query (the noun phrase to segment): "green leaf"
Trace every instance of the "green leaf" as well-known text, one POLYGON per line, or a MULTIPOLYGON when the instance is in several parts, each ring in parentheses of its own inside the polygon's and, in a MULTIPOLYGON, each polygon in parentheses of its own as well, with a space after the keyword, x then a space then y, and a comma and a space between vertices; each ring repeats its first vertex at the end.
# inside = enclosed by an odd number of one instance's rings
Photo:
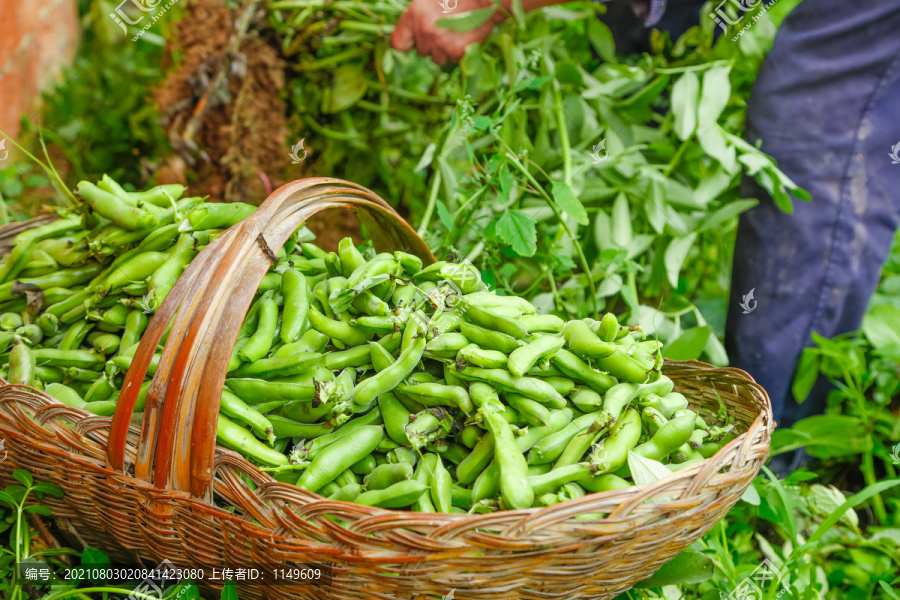
POLYGON ((706 325, 701 327, 695 327, 687 330, 678 338, 670 344, 663 346, 663 353, 664 357, 674 360, 693 360, 700 356, 713 330, 711 326, 706 325))
POLYGON ((673 288, 677 288, 680 270, 682 265, 688 254, 693 244, 696 233, 686 237, 674 238, 670 243, 665 252, 664 261, 669 282, 673 288))
POLYGON ((604 212, 597 212, 594 217, 594 239, 598 249, 602 251, 613 249, 612 239, 610 217, 604 212))
POLYGON ((492 124, 492 120, 488 117, 484 115, 478 115, 474 120, 473 124, 475 129, 484 131, 490 128, 492 124))
POLYGON ((735 218, 740 214, 758 205, 759 201, 755 199, 742 199, 729 202, 720 208, 709 214, 701 223, 698 228, 702 230, 718 229, 735 218))
POLYGON ((516 23, 517 27, 522 28, 526 28, 525 13, 522 3, 522 0, 512 0, 511 3, 510 8, 516 23))
POLYGON ((671 96, 671 108, 674 118, 673 130, 680 140, 687 140, 697 128, 697 117, 700 83, 696 74, 692 71, 688 71, 677 80, 673 86, 671 96))
POLYGON ((891 588, 889 584, 882 580, 879 580, 879 584, 882 589, 890 600, 900 600, 900 596, 891 588))
POLYGON ((491 6, 451 16, 439 18, 436 23, 438 27, 451 30, 457 32, 465 32, 474 30, 486 23, 496 11, 495 7, 491 6))
POLYGON ((534 221, 521 211, 511 209, 504 212, 496 222, 497 230, 502 240, 506 242, 519 256, 533 256, 536 251, 536 229, 534 221))
POLYGON ((447 208, 444 202, 438 199, 436 203, 436 207, 438 216, 442 224, 449 230, 453 229, 454 221, 453 216, 447 208))
POLYGON ((514 184, 514 179, 510 171, 507 163, 503 163, 500 168, 499 173, 499 180, 501 197, 506 201, 515 200, 511 196, 514 184))
POLYGON ((329 114, 338 113, 351 107, 364 97, 367 88, 366 79, 361 70, 354 65, 340 65, 334 71, 332 77, 332 84, 322 96, 322 112, 329 114))
POLYGON ((649 486, 664 478, 670 476, 671 472, 665 465, 658 461, 641 456, 629 450, 627 456, 628 466, 633 480, 637 486, 649 486))
POLYGON ((611 236, 613 244, 624 249, 630 245, 632 238, 632 231, 631 218, 628 200, 624 193, 619 193, 613 204, 611 216, 611 236))
POLYGON ((13 472, 13 477, 22 484, 26 487, 33 487, 33 478, 29 471, 22 469, 20 469, 13 472))
POLYGON ((608 63, 616 63, 615 44, 612 33, 609 27, 599 19, 588 19, 587 33, 590 44, 601 58, 608 63))
POLYGON ((106 578, 102 578, 103 570, 110 566, 110 560, 106 553, 96 548, 87 547, 82 551, 81 562, 82 567, 90 564, 92 573, 96 568, 101 575, 101 577, 97 578, 87 577, 88 580, 96 584, 101 585, 106 583, 106 578))
POLYGON ((840 521, 848 509, 854 508, 878 494, 879 494, 900 484, 900 479, 892 479, 872 484, 850 498, 831 513, 813 534, 802 548, 798 548, 798 551, 807 549, 813 546, 817 542, 840 521))
POLYGON ((716 124, 706 130, 698 130, 698 139, 703 150, 710 156, 719 162, 726 173, 734 173, 737 171, 736 154, 735 148, 727 144, 721 130, 716 124))
POLYGON ((644 200, 644 209, 649 223, 656 233, 662 233, 665 226, 665 215, 664 210, 665 198, 662 184, 656 180, 650 180, 650 192, 644 200))
POLYGON ((64 497, 64 491, 58 484, 50 482, 39 482, 33 485, 33 490, 45 494, 58 498, 64 497))
POLYGON ((751 483, 751 485, 747 487, 741 497, 741 501, 742 500, 754 506, 759 506, 761 502, 761 499, 759 494, 755 487, 755 485, 751 483))
POLYGON ((555 76, 560 83, 574 85, 579 87, 584 85, 584 80, 581 72, 577 64, 571 61, 561 61, 556 64, 555 76))
POLYGON ((424 169, 431 165, 436 149, 436 143, 432 143, 427 146, 414 170, 415 171, 419 171, 424 169))
POLYGON ((562 211, 570 215, 581 225, 587 225, 589 222, 587 214, 581 202, 575 195, 568 183, 556 181, 552 187, 552 197, 562 211))
POLYGON ((697 584, 712 578, 714 571, 714 563, 710 558, 699 552, 685 550, 665 564, 651 577, 635 584, 635 588, 656 588, 670 585, 697 584))
POLYGON ((865 315, 862 324, 862 330, 868 340, 876 350, 894 344, 900 344, 900 309, 890 304, 883 304, 872 307, 865 315))
POLYGON ((14 507, 17 503, 15 499, 11 495, 4 491, 0 491, 0 503, 4 504, 10 507, 14 507))
POLYGON ((698 131, 702 132, 715 127, 718 120, 728 103, 731 92, 731 86, 729 80, 730 66, 716 66, 706 71, 703 76, 701 93, 697 110, 698 131))
POLYGON ((802 419, 794 424, 792 429, 809 435, 809 440, 806 446, 808 454, 823 459, 832 457, 849 456, 870 450, 872 445, 871 438, 866 435, 865 426, 858 418, 845 415, 816 415, 802 419))
POLYGON ((458 186, 458 182, 455 170, 450 165, 446 158, 443 156, 438 156, 437 160, 441 176, 441 183, 448 202, 452 201, 455 197, 458 186))
POLYGON ((220 595, 220 600, 239 600, 235 584, 232 580, 228 580, 223 587, 221 597, 220 595))
POLYGON ((25 511, 29 513, 38 514, 44 516, 52 516, 52 510, 48 507, 41 505, 32 505, 25 507, 25 511))
POLYGON ((816 350, 812 348, 805 348, 802 353, 799 360, 795 377, 791 387, 794 399, 801 404, 808 396, 819 375, 818 363, 816 350))

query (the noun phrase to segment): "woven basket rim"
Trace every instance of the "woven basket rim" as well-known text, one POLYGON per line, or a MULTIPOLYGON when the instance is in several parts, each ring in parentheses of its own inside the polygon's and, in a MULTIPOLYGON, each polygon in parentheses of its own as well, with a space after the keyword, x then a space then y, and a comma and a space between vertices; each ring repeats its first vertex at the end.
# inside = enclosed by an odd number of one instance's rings
MULTIPOLYGON (((316 503, 324 513, 327 506, 352 511, 362 507, 371 514, 391 515, 399 519, 418 519, 439 520, 454 524, 465 522, 470 525, 495 520, 498 514, 532 516, 547 512, 551 507, 554 511, 573 509, 599 497, 632 496, 652 496, 652 492, 665 488, 677 478, 695 475, 717 463, 715 459, 746 443, 747 435, 762 426, 770 436, 775 424, 771 417, 771 405, 765 391, 744 371, 734 368, 721 368, 699 361, 665 361, 665 368, 686 369, 695 379, 710 373, 735 375, 749 389, 757 394, 750 394, 758 400, 758 412, 752 423, 746 425, 746 429, 709 458, 675 471, 651 485, 642 486, 635 484, 625 488, 603 492, 587 493, 584 497, 572 499, 547 507, 533 507, 524 509, 495 511, 490 513, 429 513, 364 506, 350 502, 329 500, 313 492, 303 491, 310 495, 309 504, 316 503)), ((178 497, 209 513, 213 513, 218 517, 261 531, 271 532, 272 528, 248 520, 249 514, 243 507, 244 515, 234 514, 214 502, 192 496, 189 491, 157 488, 152 484, 127 472, 118 472, 103 464, 94 464, 109 476, 128 480, 130 484, 158 491, 166 497, 178 497)), ((303 489, 296 486, 278 481, 236 452, 216 444, 216 466, 228 464, 254 473, 256 479, 265 480, 253 490, 244 482, 246 489, 261 501, 260 491, 276 488, 303 489)), ((91 421, 94 429, 108 429, 113 417, 100 417, 83 410, 62 404, 44 391, 28 386, 11 384, 0 377, 0 389, 11 387, 23 389, 45 402, 43 407, 34 412, 35 416, 51 407, 65 407, 61 412, 82 416, 79 422, 91 421)), ((0 406, 11 404, 15 406, 14 410, 23 410, 19 402, 12 398, 1 398, 0 406)), ((90 436, 90 431, 81 435, 68 424, 60 423, 54 426, 68 428, 73 436, 90 436)), ((275 538, 282 540, 297 539, 290 535, 269 533, 275 538)), ((5 410, 0 410, 0 421, 6 419, 5 410)), ((722 465, 714 470, 718 474, 728 465, 722 465)), ((593 520, 585 519, 578 521, 587 525, 593 520)), ((131 433, 137 433, 137 427, 132 423, 131 433)), ((686 377, 675 373, 672 380, 686 377)))

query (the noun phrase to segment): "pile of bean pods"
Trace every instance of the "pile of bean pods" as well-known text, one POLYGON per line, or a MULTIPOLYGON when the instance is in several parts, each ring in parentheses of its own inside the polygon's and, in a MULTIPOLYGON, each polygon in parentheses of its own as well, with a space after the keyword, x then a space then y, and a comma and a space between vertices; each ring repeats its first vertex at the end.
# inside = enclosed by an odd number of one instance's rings
MULTIPOLYGON (((364 253, 347 237, 333 253, 316 247, 308 230, 300 228, 277 253, 244 320, 228 366, 217 429, 218 442, 241 453, 280 480, 336 500, 426 512, 477 512, 545 506, 590 493, 632 486, 632 467, 652 460, 674 470, 714 454, 730 436, 730 427, 708 426, 661 372, 660 343, 645 339, 640 328, 620 326, 614 316, 565 322, 554 315, 539 315, 528 300, 491 293, 472 264, 443 261, 423 268, 421 259, 406 253, 364 253)), ((216 236, 253 212, 253 205, 205 203, 202 198, 184 198, 182 185, 161 186, 144 192, 128 192, 106 176, 98 184, 79 183, 80 211, 18 235, 14 249, 0 264, 0 347, 4 360, 1 374, 12 383, 36 386, 64 403, 104 416, 114 413, 118 392, 147 322, 193 257, 216 236)), ((140 419, 149 383, 162 353, 157 350, 135 408, 140 419)))

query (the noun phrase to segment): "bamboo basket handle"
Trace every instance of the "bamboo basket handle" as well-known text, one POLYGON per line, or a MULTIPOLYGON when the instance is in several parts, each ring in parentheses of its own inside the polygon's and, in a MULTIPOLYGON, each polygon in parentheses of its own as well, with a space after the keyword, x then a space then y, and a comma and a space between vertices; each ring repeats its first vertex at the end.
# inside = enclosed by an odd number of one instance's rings
POLYGON ((124 382, 113 418, 107 449, 107 466, 123 473, 128 429, 136 400, 150 361, 167 328, 169 332, 162 355, 147 395, 133 475, 163 489, 190 492, 193 496, 208 499, 211 494, 218 411, 227 367, 236 338, 260 282, 271 265, 270 255, 276 253, 300 224, 319 211, 334 208, 351 209, 367 228, 378 250, 403 250, 416 255, 428 265, 435 260, 424 241, 385 201, 363 186, 332 178, 307 178, 290 183, 273 192, 251 216, 220 235, 192 261, 157 311, 143 335, 124 382))

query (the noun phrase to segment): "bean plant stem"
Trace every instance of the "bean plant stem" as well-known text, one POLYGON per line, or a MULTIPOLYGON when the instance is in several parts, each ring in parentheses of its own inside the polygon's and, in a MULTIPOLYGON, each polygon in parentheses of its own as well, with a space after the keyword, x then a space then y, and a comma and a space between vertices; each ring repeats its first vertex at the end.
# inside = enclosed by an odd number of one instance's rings
POLYGON ((441 175, 440 171, 435 171, 429 196, 425 211, 422 218, 420 225, 417 231, 418 235, 422 236, 428 229, 429 223, 435 207, 438 192, 440 188, 441 180, 441 175))
MULTIPOLYGON (((871 486, 877 483, 877 479, 874 472, 874 460, 872 450, 868 450, 864 453, 861 466, 866 486, 871 486)), ((873 509, 879 524, 885 526, 889 525, 889 521, 883 500, 880 494, 875 494, 872 499, 873 501, 873 509)))
POLYGON ((540 184, 536 180, 518 159, 516 155, 504 140, 497 138, 507 150, 507 156, 511 162, 526 178, 529 182, 545 199, 558 221, 572 240, 582 269, 587 278, 589 290, 592 302, 592 309, 596 317, 597 309, 599 305, 596 291, 590 268, 580 242, 572 232, 552 198, 540 184))

